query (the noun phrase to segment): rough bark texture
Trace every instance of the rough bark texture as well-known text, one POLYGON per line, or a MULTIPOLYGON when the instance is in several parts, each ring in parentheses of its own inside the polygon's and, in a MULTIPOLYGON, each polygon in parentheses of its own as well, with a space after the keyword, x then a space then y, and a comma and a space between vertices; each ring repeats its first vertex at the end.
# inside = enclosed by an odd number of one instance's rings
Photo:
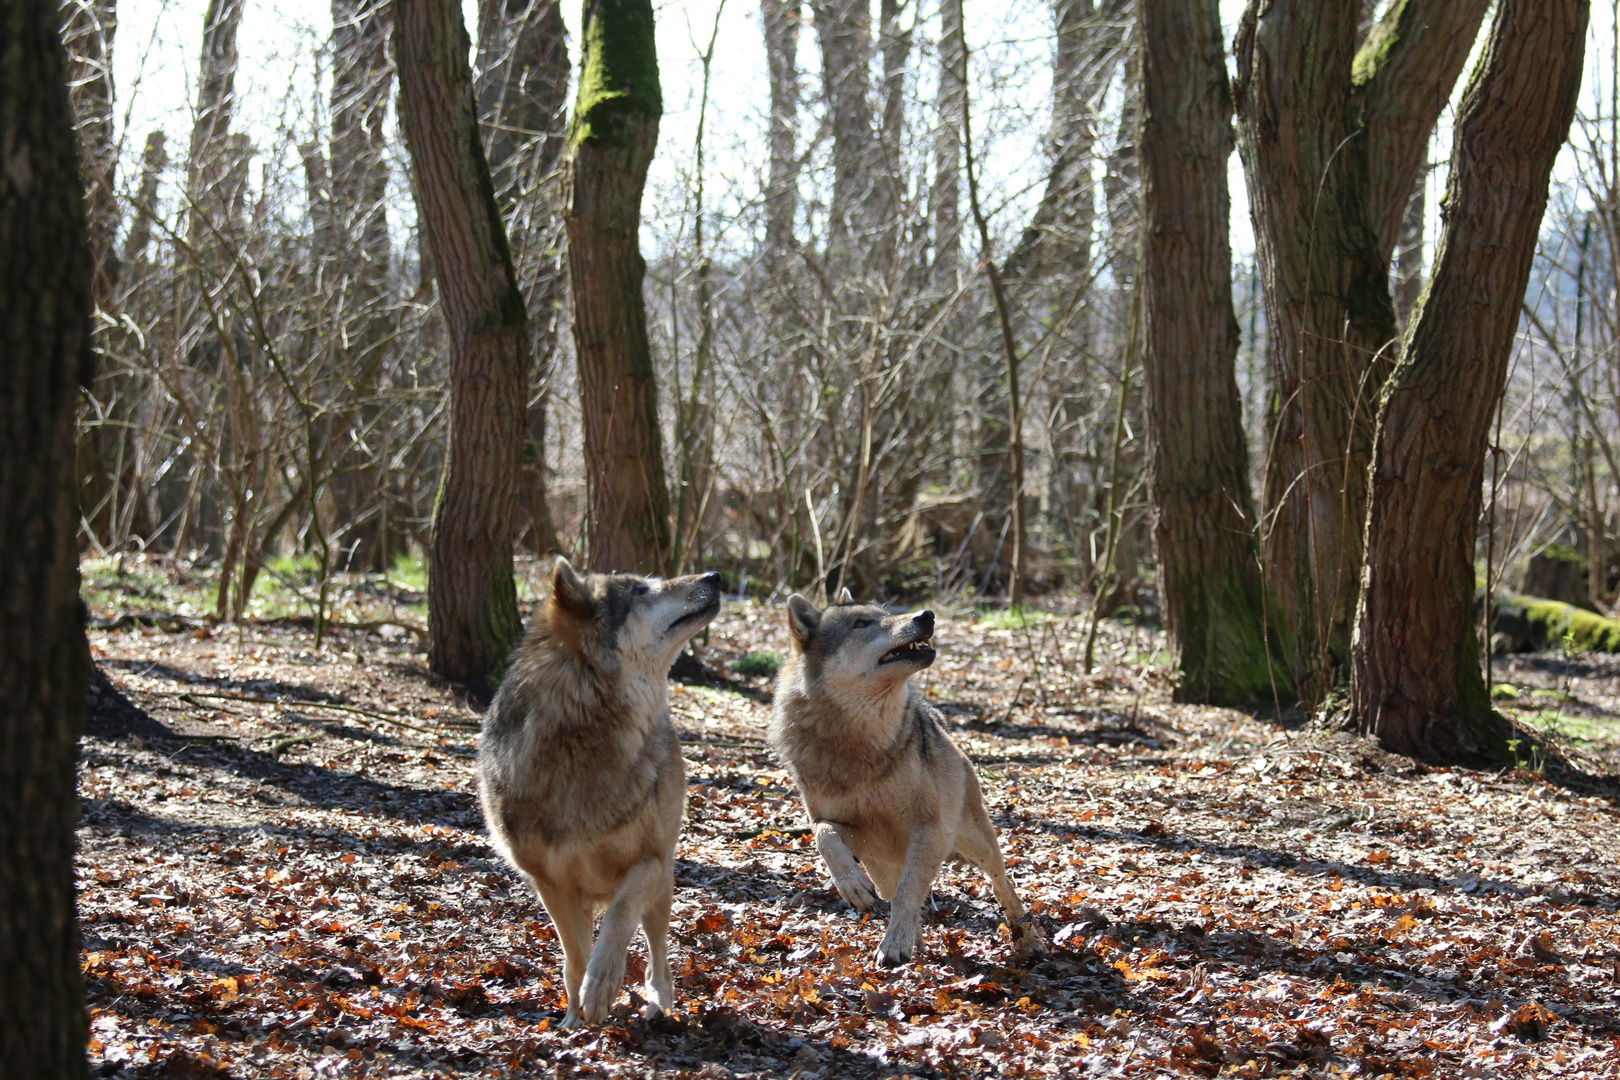
POLYGON ((965 46, 963 0, 941 0, 940 11, 942 25, 939 49, 937 104, 938 126, 934 142, 934 181, 929 192, 934 241, 933 275, 935 288, 947 294, 957 289, 961 260, 960 178, 961 132, 968 105, 967 89, 961 76, 965 68, 965 46))
POLYGON ((524 466, 519 493, 520 505, 528 518, 528 545, 535 554, 548 554, 560 549, 549 505, 545 451, 551 376, 561 319, 564 288, 559 164, 566 139, 566 106, 570 67, 565 26, 559 0, 482 0, 480 7, 478 85, 479 112, 498 202, 506 219, 529 315, 531 357, 524 466))
POLYGON ((797 53, 801 6, 798 0, 761 0, 761 10, 769 70, 771 103, 769 134, 770 157, 768 186, 765 194, 766 210, 765 260, 767 269, 774 275, 779 274, 795 247, 794 226, 799 165, 796 150, 797 121, 800 91, 797 53))
POLYGON ((1092 0, 1054 0, 1055 44, 1053 79, 1053 115, 1047 139, 1050 164, 1040 204, 1007 263, 1007 277, 1034 277, 1051 270, 1078 275, 1077 281, 1088 276, 1095 210, 1092 177, 1099 105, 1119 65, 1131 5, 1125 0, 1106 0, 1099 6, 1092 0))
POLYGON ((586 0, 583 22, 583 63, 569 141, 565 204, 587 477, 589 563, 597 571, 665 572, 674 554, 653 368, 642 288, 646 265, 639 250, 640 205, 662 111, 651 0, 586 0))
POLYGON ((1489 0, 1401 0, 1390 7, 1357 52, 1362 0, 1252 0, 1240 24, 1236 45, 1239 130, 1265 292, 1278 420, 1269 440, 1263 537, 1268 582, 1293 643, 1291 663, 1301 695, 1314 705, 1347 676, 1366 505, 1366 479, 1378 390, 1392 363, 1396 328, 1387 270, 1402 216, 1431 130, 1463 63, 1489 0))
POLYGON ((73 877, 76 742, 83 723, 89 659, 84 637, 75 546, 74 417, 80 387, 91 380, 92 269, 81 180, 55 5, 41 2, 0 4, 0 221, 0 507, 0 715, 0 1079, 51 1080, 86 1076, 86 1034, 73 877))
POLYGON ((210 0, 205 15, 202 50, 200 59, 197 111, 192 130, 188 163, 187 195, 192 204, 187 239, 196 251, 213 245, 208 225, 210 218, 216 217, 226 200, 223 183, 230 167, 227 139, 234 111, 234 81, 238 60, 236 40, 243 9, 243 0, 210 0))
POLYGON ((832 135, 833 185, 829 207, 827 251, 835 266, 842 260, 849 260, 872 223, 868 214, 880 176, 873 150, 873 111, 870 96, 870 71, 873 48, 870 23, 870 5, 864 0, 811 0, 822 59, 822 77, 832 135))
POLYGON ((81 168, 85 185, 87 216, 94 272, 93 295, 98 308, 110 310, 121 267, 115 244, 120 218, 114 187, 116 149, 113 139, 113 115, 112 52, 117 23, 115 0, 66 0, 63 11, 65 19, 63 38, 68 58, 68 85, 77 127, 81 168))
POLYGON ((1481 672, 1473 615, 1473 556, 1489 424, 1504 391, 1507 368, 1547 196, 1550 171, 1569 130, 1580 82, 1589 5, 1586 0, 1502 0, 1485 57, 1460 110, 1447 198, 1448 213, 1431 285, 1381 403, 1367 535, 1367 558, 1354 653, 1352 720, 1390 751, 1447 762, 1501 760, 1508 756, 1504 730, 1492 712, 1481 672))
POLYGON ((1268 657, 1266 620, 1254 542, 1252 502, 1235 369, 1239 335, 1231 294, 1227 163, 1232 153, 1231 106, 1217 0, 1141 0, 1143 129, 1140 144, 1146 233, 1142 285, 1148 420, 1152 459, 1152 491, 1162 604, 1177 659, 1177 700, 1227 705, 1253 698, 1293 697, 1288 672, 1268 657))
POLYGON ((385 434, 374 430, 378 413, 374 400, 394 328, 387 302, 390 244, 385 208, 389 174, 383 126, 395 69, 388 54, 388 0, 333 0, 333 71, 329 222, 336 247, 338 273, 332 283, 346 325, 339 339, 353 398, 363 403, 345 418, 353 438, 344 440, 346 460, 332 478, 332 494, 342 507, 374 509, 372 514, 357 521, 338 545, 349 554, 346 569, 386 570, 405 546, 405 537, 390 513, 384 475, 374 446, 385 434))
POLYGON ((429 240, 450 343, 450 424, 448 452, 434 513, 429 562, 429 665, 450 680, 479 681, 495 675, 520 628, 512 566, 516 516, 516 483, 521 461, 528 352, 525 314, 478 129, 468 59, 470 43, 455 0, 395 0, 394 21, 403 133, 412 159, 419 213, 429 240))

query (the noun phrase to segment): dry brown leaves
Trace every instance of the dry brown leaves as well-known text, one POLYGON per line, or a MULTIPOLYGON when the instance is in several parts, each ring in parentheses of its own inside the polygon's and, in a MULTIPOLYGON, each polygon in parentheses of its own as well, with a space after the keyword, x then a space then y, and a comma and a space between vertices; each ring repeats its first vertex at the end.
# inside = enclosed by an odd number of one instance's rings
MULTIPOLYGON (((679 852, 674 954, 680 1003, 675 1017, 648 1024, 628 991, 607 1026, 574 1034, 551 1030, 563 1010, 558 947, 544 913, 486 846, 471 786, 472 715, 423 673, 412 645, 355 632, 319 654, 296 628, 219 630, 210 638, 135 628, 92 635, 99 660, 150 719, 102 720, 83 743, 81 881, 93 1062, 102 1077, 577 1076, 771 1077, 1197 1075, 1595 1076, 1620 1074, 1620 814, 1615 797, 1555 786, 1533 775, 1426 769, 1343 738, 1324 741, 1231 711, 1172 705, 1152 632, 1108 626, 1099 671, 1080 673, 1081 619, 1006 630, 942 612, 941 660, 923 682, 978 765, 1017 885, 1055 942, 1049 958, 1016 967, 982 878, 948 868, 938 885, 922 961, 895 973, 870 966, 882 922, 855 916, 832 892, 809 844, 791 784, 761 743, 767 705, 737 693, 676 686, 671 701, 688 755, 690 819, 679 852)), ((710 664, 784 645, 776 609, 733 603, 701 649, 710 664)))

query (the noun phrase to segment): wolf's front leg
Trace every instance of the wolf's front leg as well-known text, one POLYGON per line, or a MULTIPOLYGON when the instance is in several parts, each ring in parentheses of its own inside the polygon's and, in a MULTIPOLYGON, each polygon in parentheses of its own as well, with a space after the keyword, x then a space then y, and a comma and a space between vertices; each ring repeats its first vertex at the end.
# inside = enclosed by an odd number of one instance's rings
POLYGON ((876 963, 882 967, 895 967, 909 962, 915 954, 920 924, 921 905, 927 898, 944 860, 950 850, 950 838, 937 823, 926 823, 913 829, 907 849, 905 863, 892 899, 889 925, 876 953, 876 963))
POLYGON ((875 908, 879 900, 875 886, 859 863, 840 832, 842 826, 827 821, 816 821, 814 831, 816 846, 825 863, 839 894, 858 911, 869 912, 875 908))
POLYGON ((635 931, 665 885, 669 869, 662 859, 648 858, 634 865, 627 873, 605 913, 586 969, 581 996, 581 1015, 586 1023, 594 1025, 604 1020, 623 985, 627 951, 635 931))

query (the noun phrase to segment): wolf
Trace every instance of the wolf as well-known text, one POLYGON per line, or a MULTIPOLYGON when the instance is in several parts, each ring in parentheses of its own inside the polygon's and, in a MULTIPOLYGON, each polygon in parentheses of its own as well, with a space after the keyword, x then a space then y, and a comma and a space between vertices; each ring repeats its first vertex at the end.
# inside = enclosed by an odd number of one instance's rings
POLYGON ((875 956, 878 966, 893 967, 909 962, 916 952, 921 908, 944 861, 952 856, 973 864, 988 876, 1021 958, 1040 954, 1045 941, 1013 890, 972 764, 947 736, 942 715, 909 685, 909 676, 933 664, 935 618, 931 611, 891 616, 881 607, 855 604, 847 589, 824 612, 796 593, 786 602, 791 649, 778 677, 767 741, 795 779, 813 827, 815 843, 841 896, 859 911, 873 911, 880 897, 890 901, 890 920, 875 956))
POLYGON ((674 998, 666 945, 673 891, 673 858, 685 802, 685 769, 668 709, 667 673, 681 646, 720 611, 720 574, 709 573, 666 580, 625 574, 580 574, 563 558, 553 570, 551 593, 530 622, 483 722, 477 762, 480 802, 494 846, 529 882, 551 917, 563 949, 568 1009, 561 1028, 600 1023, 623 984, 627 949, 639 924, 650 949, 645 984, 648 1017, 670 1009, 674 998), (592 948, 593 916, 605 910, 600 931, 592 948))

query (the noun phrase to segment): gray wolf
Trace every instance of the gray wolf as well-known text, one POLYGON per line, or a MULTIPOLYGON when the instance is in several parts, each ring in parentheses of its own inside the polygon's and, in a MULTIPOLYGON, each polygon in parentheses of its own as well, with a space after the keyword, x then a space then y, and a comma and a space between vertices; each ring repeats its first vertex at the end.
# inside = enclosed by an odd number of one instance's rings
POLYGON ((483 723, 477 765, 481 805, 494 845, 533 887, 554 923, 563 949, 568 1008, 562 1028, 602 1021, 622 988, 628 947, 639 924, 650 949, 645 986, 649 1017, 672 1008, 673 988, 666 950, 673 887, 673 858, 685 800, 685 770, 668 709, 667 673, 681 646, 720 611, 720 576, 713 573, 664 580, 625 574, 580 574, 560 558, 553 573, 552 590, 514 651, 507 672, 483 723), (606 911, 592 949, 593 916, 606 911))
POLYGON ((846 589, 824 612, 797 594, 787 600, 790 652, 779 674, 768 741, 794 777, 813 826, 816 845, 841 896, 859 911, 873 911, 880 897, 890 901, 890 920, 875 957, 880 966, 892 967, 911 961, 916 951, 921 910, 944 861, 955 856, 986 873, 1021 957, 1039 953, 1045 941, 1013 891, 972 765, 946 734, 942 715, 909 685, 909 676, 933 664, 934 613, 890 615, 881 607, 855 604, 846 589))

